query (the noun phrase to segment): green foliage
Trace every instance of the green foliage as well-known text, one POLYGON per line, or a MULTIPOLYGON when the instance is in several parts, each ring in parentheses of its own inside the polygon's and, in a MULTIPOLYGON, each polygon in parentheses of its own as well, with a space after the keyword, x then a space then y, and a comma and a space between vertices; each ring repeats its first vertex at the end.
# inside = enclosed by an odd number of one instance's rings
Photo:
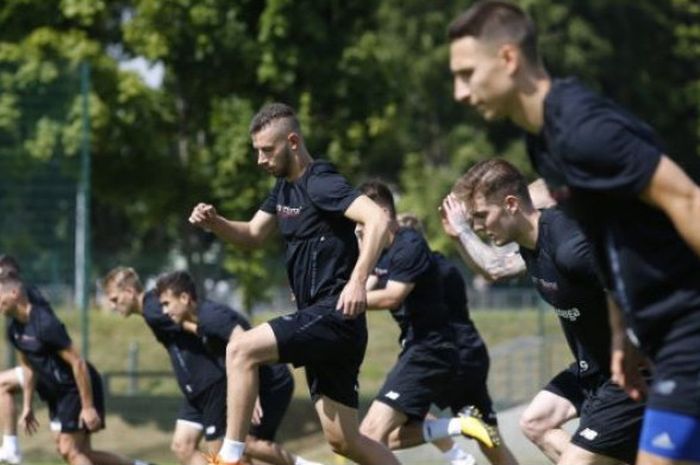
MULTIPOLYGON (((93 161, 93 256, 98 274, 119 262, 132 263, 148 274, 172 265, 174 251, 183 255, 197 276, 218 277, 222 266, 244 289, 246 306, 265 297, 266 284, 284 282, 278 246, 254 252, 222 246, 207 234, 188 225, 186 216, 197 201, 211 202, 228 217, 248 219, 262 201, 271 180, 256 169, 246 128, 252 115, 265 101, 282 100, 297 108, 312 155, 332 160, 354 181, 380 176, 397 188, 400 208, 418 214, 425 222, 432 246, 450 252, 439 226, 436 208, 456 178, 478 160, 503 155, 533 177, 518 131, 506 124, 487 126, 476 114, 453 102, 445 32, 450 20, 466 6, 461 1, 361 0, 352 2, 303 0, 236 1, 222 0, 7 0, 0 5, 0 154, 25 167, 59 163, 70 176, 79 150, 82 110, 78 88, 77 64, 86 59, 93 66, 90 108, 93 161), (119 70, 118 61, 138 56, 162 65, 166 74, 161 88, 149 89, 135 73, 119 70)), ((538 23, 544 61, 555 76, 574 74, 650 122, 668 143, 670 153, 689 166, 700 166, 700 8, 694 0, 634 0, 574 2, 520 0, 538 23)), ((27 176, 25 168, 14 176, 27 176)))

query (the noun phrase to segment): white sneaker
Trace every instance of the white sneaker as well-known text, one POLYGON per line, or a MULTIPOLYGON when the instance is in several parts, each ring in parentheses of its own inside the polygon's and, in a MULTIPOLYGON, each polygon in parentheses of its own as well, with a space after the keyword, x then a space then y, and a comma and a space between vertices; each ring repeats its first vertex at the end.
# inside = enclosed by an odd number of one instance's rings
POLYGON ((22 458, 20 453, 12 452, 2 448, 0 448, 0 462, 6 463, 12 465, 17 465, 21 464, 21 458, 22 458))
POLYGON ((474 457, 470 454, 468 454, 468 456, 464 458, 451 461, 451 465, 476 465, 476 461, 474 457))

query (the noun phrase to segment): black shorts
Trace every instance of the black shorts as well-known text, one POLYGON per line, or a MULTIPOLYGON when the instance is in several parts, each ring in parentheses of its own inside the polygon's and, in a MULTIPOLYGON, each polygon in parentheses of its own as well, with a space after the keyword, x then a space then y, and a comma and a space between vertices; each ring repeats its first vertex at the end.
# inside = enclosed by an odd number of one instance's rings
POLYGON ((467 406, 476 406, 482 415, 485 422, 493 426, 497 425, 497 418, 490 395, 488 391, 487 383, 490 361, 487 349, 483 343, 475 344, 470 340, 464 341, 465 337, 457 333, 458 357, 456 375, 452 376, 449 383, 450 387, 446 397, 435 402, 440 409, 450 408, 453 414, 457 414, 467 406))
POLYGON ((653 358, 654 366, 654 381, 649 391, 647 404, 651 409, 669 411, 689 416, 700 417, 700 308, 672 321, 662 323, 666 329, 663 337, 653 358))
POLYGON ((577 364, 573 362, 568 368, 563 370, 554 377, 543 389, 568 400, 573 404, 576 410, 577 416, 580 416, 583 404, 586 398, 585 392, 583 387, 579 380, 577 364))
POLYGON ((572 436, 571 442, 579 447, 593 453, 600 454, 620 460, 626 463, 634 463, 636 458, 645 405, 634 401, 618 386, 609 379, 603 380, 596 385, 588 386, 582 382, 578 382, 578 389, 574 388, 571 377, 573 373, 569 370, 565 370, 552 380, 546 389, 571 401, 576 407, 580 417, 579 426, 572 436), (548 389, 555 384, 559 391, 548 389), (562 396, 561 392, 567 393, 562 396))
MULTIPOLYGON (((80 396, 77 386, 52 388, 39 382, 37 386, 37 391, 42 399, 48 404, 50 424, 50 428, 52 432, 69 433, 83 431, 89 431, 80 423, 80 414, 82 407, 80 396)), ((102 423, 101 429, 105 428, 105 408, 104 395, 101 377, 93 367, 89 366, 90 379, 92 387, 93 403, 102 423)))
POLYGON ((185 398, 182 403, 178 415, 178 420, 187 422, 192 424, 192 426, 203 431, 205 439, 209 442, 224 437, 226 426, 226 407, 227 385, 225 378, 208 387, 201 393, 191 399, 185 398))
POLYGON ((457 352, 452 338, 434 342, 409 342, 401 352, 397 362, 388 375, 384 384, 377 395, 376 400, 388 405, 412 419, 423 420, 430 408, 431 404, 443 401, 450 396, 449 387, 455 372, 457 359, 457 352))
POLYGON ((359 369, 364 357, 367 341, 366 317, 364 313, 355 319, 345 319, 342 313, 336 310, 337 297, 318 302, 295 313, 276 318, 268 322, 272 329, 276 338, 280 362, 305 367, 307 382, 311 397, 314 402, 322 395, 351 408, 358 408, 358 381, 359 369))

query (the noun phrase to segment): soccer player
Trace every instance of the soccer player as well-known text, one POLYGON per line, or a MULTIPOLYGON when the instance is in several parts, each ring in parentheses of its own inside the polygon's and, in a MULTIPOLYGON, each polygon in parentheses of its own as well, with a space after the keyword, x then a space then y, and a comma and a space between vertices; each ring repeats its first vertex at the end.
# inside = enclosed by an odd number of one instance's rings
MULTIPOLYGON (((175 271, 161 276, 156 283, 156 291, 163 310, 173 321, 198 337, 213 356, 224 366, 227 344, 233 338, 250 329, 250 324, 242 315, 227 306, 207 300, 198 301, 195 283, 189 273, 182 271, 175 271)), ((248 453, 254 457, 265 462, 283 465, 320 465, 290 454, 274 442, 275 435, 290 402, 294 391, 294 381, 286 365, 282 364, 262 365, 259 370, 260 388, 259 396, 254 413, 255 419, 248 434, 257 440, 247 442, 248 453)))
POLYGON ((54 433, 57 450, 65 462, 71 465, 144 465, 145 462, 129 460, 109 452, 93 450, 91 446, 91 435, 104 427, 104 398, 100 375, 93 366, 82 358, 75 348, 64 326, 45 300, 40 303, 31 301, 24 283, 15 272, 0 273, 0 313, 9 318, 8 339, 18 351, 24 375, 23 386, 23 407, 19 419, 20 426, 29 434, 36 433, 39 424, 33 412, 33 395, 35 390, 49 406, 50 426, 54 433))
MULTIPOLYGON (((453 235, 465 243, 464 250, 474 250, 473 241, 481 241, 475 234, 484 233, 497 247, 516 242, 519 246, 519 259, 542 298, 554 307, 576 363, 553 378, 547 386, 537 394, 523 414, 521 425, 526 435, 555 463, 566 465, 634 463, 645 404, 633 400, 610 379, 611 336, 608 321, 607 296, 596 273, 591 247, 577 224, 557 208, 538 210, 534 208, 524 178, 518 170, 504 160, 493 159, 477 163, 463 178, 462 200, 448 198, 442 205, 452 228, 460 232, 468 228, 467 217, 458 204, 466 204, 475 233, 453 235), (581 417, 578 428, 572 437, 560 427, 574 417, 581 417)), ((513 265, 510 276, 519 274, 518 267, 513 265)), ((474 261, 485 262, 485 253, 474 261)))
MULTIPOLYGON (((360 190, 386 211, 392 221, 389 241, 374 271, 374 288, 368 292, 368 309, 391 310, 401 329, 401 352, 397 363, 389 374, 362 423, 361 430, 369 436, 398 448, 409 447, 454 436, 463 435, 477 439, 485 455, 495 464, 517 463, 509 450, 499 443, 495 417, 485 385, 488 368, 488 356, 483 342, 466 314, 466 295, 458 270, 457 277, 462 284, 461 292, 448 263, 431 252, 422 235, 413 228, 398 228, 393 197, 387 185, 372 180, 362 185, 360 190), (456 415, 471 402, 483 409, 491 426, 486 426, 478 416, 468 415, 447 419, 425 419, 432 402, 442 408, 450 407, 456 415)), ((469 463, 471 458, 453 451, 454 463, 469 463)), ((363 237, 362 228, 358 226, 358 236, 363 237)))
POLYGON ((488 120, 508 118, 527 132, 527 149, 534 167, 544 179, 557 203, 576 219, 591 242, 598 266, 613 297, 610 315, 613 332, 613 377, 637 399, 648 389, 636 369, 638 360, 631 344, 639 345, 654 363, 654 383, 649 390, 637 464, 700 463, 700 390, 696 388, 700 370, 700 189, 667 154, 657 136, 649 126, 614 103, 593 93, 574 78, 551 79, 538 55, 535 23, 518 7, 503 1, 477 2, 453 22, 449 29, 451 70, 454 76, 454 99, 476 108, 488 120), (624 312, 628 332, 624 332, 620 311, 624 312))
MULTIPOLYGON (((179 386, 185 398, 178 414, 171 448, 182 465, 203 465, 207 463, 206 458, 198 452, 198 446, 203 436, 212 456, 220 449, 225 428, 226 396, 226 379, 225 368, 209 350, 198 336, 185 329, 166 315, 160 301, 160 294, 155 290, 145 291, 138 275, 133 268, 117 267, 110 271, 103 280, 103 289, 112 309, 125 317, 136 314, 142 316, 156 338, 167 350, 179 386)), ((295 462, 295 457, 264 436, 270 433, 270 423, 264 422, 258 430, 254 429, 247 439, 249 445, 248 456, 278 465, 300 465, 308 462, 295 462)), ((273 418, 282 418, 287 404, 270 406, 268 414, 273 418)))
MULTIPOLYGON (((0 447, 0 462, 15 464, 21 463, 22 457, 21 450, 17 434, 17 413, 15 401, 15 394, 19 394, 24 384, 25 374, 21 364, 14 367, 0 372, 0 423, 2 427, 3 437, 0 447)), ((20 265, 12 256, 3 254, 0 258, 0 274, 9 273, 20 274, 20 265)), ((40 293, 32 286, 27 285, 29 300, 41 297, 40 293)))
POLYGON ((228 392, 227 434, 220 455, 224 462, 235 463, 243 453, 245 436, 257 393, 257 369, 261 364, 280 362, 305 366, 309 388, 327 440, 336 452, 364 465, 391 465, 399 462, 386 447, 359 433, 357 416, 358 396, 357 377, 367 343, 365 284, 386 239, 388 221, 381 209, 351 186, 330 163, 312 159, 307 149, 294 111, 287 105, 277 103, 264 106, 251 121, 250 131, 259 166, 278 180, 274 188, 250 222, 231 221, 219 216, 212 205, 197 204, 190 217, 190 222, 210 230, 226 241, 242 246, 260 246, 277 225, 286 243, 287 270, 298 312, 271 320, 248 331, 229 343, 227 354, 228 392), (359 254, 354 232, 354 223, 362 223, 365 229, 365 239, 359 254))

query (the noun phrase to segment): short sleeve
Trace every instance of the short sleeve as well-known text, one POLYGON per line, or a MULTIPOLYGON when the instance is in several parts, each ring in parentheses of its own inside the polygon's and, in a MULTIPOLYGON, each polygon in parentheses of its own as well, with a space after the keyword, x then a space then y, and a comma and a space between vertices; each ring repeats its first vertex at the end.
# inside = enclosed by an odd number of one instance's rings
POLYGON ((56 350, 63 350, 69 348, 72 344, 71 339, 66 330, 64 324, 51 312, 46 311, 42 315, 39 324, 38 338, 46 345, 56 350))
POLYGON ((662 150, 652 138, 651 130, 646 128, 611 109, 596 112, 573 127, 566 139, 563 155, 567 162, 567 181, 572 187, 621 195, 636 196, 648 186, 662 155, 662 150))
POLYGON ((203 311, 200 310, 200 317, 198 325, 198 332, 200 336, 213 337, 226 341, 230 340, 230 335, 237 326, 247 329, 245 322, 233 309, 220 305, 209 304, 205 303, 209 307, 203 311))
POLYGON ((316 166, 312 166, 312 171, 307 182, 307 189, 309 197, 314 205, 321 210, 340 214, 344 213, 351 204, 356 199, 362 194, 355 188, 328 162, 316 162, 316 166))
POLYGON ((408 240, 402 240, 393 256, 389 265, 388 280, 404 283, 415 283, 418 277, 430 268, 431 262, 430 252, 424 241, 421 238, 413 237, 408 240))
POLYGON ((591 286, 603 288, 603 278, 595 259, 591 244, 573 220, 564 218, 563 213, 553 225, 551 242, 556 245, 554 260, 557 267, 564 275, 575 277, 577 282, 591 286))
POLYGON ((279 191, 281 187, 282 181, 278 179, 275 185, 261 205, 260 204, 259 210, 275 215, 277 207, 277 199, 279 191))

